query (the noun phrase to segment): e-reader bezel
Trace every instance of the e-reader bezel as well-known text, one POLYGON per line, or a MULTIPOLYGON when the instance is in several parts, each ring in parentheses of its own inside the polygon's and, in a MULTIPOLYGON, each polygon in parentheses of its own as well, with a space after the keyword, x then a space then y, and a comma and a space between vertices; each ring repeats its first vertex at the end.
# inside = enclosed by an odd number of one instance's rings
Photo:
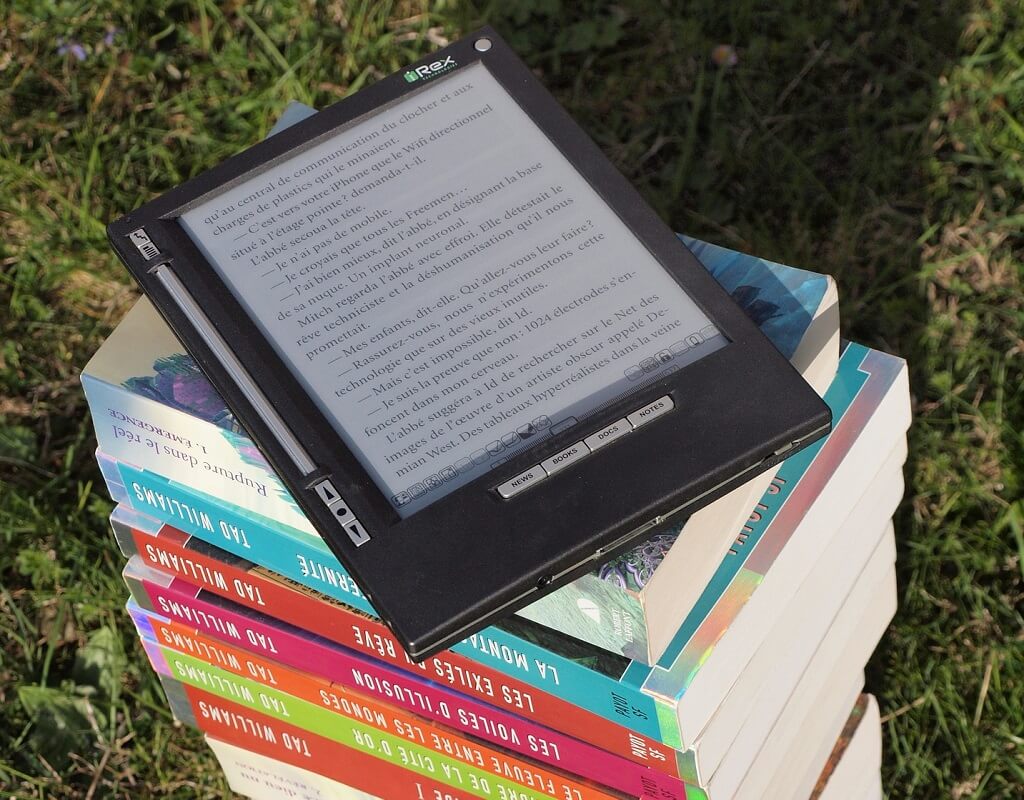
POLYGON ((637 542, 643 531, 672 514, 688 513, 827 432, 830 423, 829 410, 493 30, 486 27, 269 138, 171 190, 109 225, 108 234, 115 250, 238 417, 334 553, 345 564, 413 658, 423 659, 504 613, 509 613, 637 542), (590 415, 583 423, 543 440, 476 479, 402 519, 177 220, 186 211, 427 86, 481 62, 729 341, 725 346, 590 415), (665 394, 673 398, 673 411, 508 500, 497 495, 496 486, 665 394), (216 349, 158 275, 172 271, 316 467, 306 475, 276 429, 226 367, 216 349), (357 547, 312 488, 326 476, 370 535, 357 547), (457 65, 437 77, 409 83, 403 76, 408 70, 450 59, 457 65), (667 442, 683 450, 666 459, 667 442), (491 44, 485 51, 474 44, 483 38, 491 44), (151 244, 139 247, 139 230, 151 244), (768 409, 765 397, 783 401, 768 409))

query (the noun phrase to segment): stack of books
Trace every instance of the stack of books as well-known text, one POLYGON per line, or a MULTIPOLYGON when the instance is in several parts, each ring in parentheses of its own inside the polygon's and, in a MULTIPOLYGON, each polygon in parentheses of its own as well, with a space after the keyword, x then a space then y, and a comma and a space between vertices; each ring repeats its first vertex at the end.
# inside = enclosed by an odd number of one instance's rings
MULTIPOLYGON (((783 266, 683 237, 699 259, 831 406, 833 433, 686 520, 661 530, 636 549, 423 663, 413 663, 375 615, 371 604, 321 540, 211 385, 147 301, 139 300, 81 375, 96 426, 101 471, 117 506, 110 519, 125 558, 128 609, 176 718, 203 731, 234 790, 250 797, 536 800, 791 798, 880 798, 880 720, 874 699, 863 694, 863 668, 896 609, 892 515, 900 499, 911 405, 904 361, 839 338, 837 288, 827 276, 783 266)), ((313 111, 293 105, 283 125, 313 111)))

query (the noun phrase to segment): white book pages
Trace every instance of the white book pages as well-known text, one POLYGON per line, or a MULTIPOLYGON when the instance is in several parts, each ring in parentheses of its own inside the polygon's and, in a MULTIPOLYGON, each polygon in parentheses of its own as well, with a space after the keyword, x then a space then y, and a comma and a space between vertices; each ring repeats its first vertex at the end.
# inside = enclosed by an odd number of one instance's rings
POLYGON ((823 739, 835 741, 856 697, 840 697, 843 688, 858 676, 887 627, 896 609, 895 569, 890 567, 889 573, 875 588, 870 610, 856 628, 856 634, 838 654, 830 653, 830 657, 807 671, 747 773, 738 786, 728 788, 723 796, 735 796, 736 800, 768 800, 772 798, 790 798, 795 785, 809 768, 818 745, 823 739), (809 720, 817 717, 836 721, 834 730, 812 734, 809 720))
POLYGON ((727 756, 734 762, 744 756, 731 746, 741 730, 752 725, 764 729, 774 722, 805 668, 824 638, 829 635, 849 596, 862 581, 861 576, 872 557, 903 494, 903 481, 900 467, 906 449, 902 447, 894 451, 854 511, 837 530, 821 532, 825 549, 783 612, 773 623, 764 641, 695 744, 697 762, 701 775, 710 777, 727 756), (772 700, 758 701, 766 693, 772 700))
POLYGON ((894 446, 905 446, 905 433, 910 421, 909 385, 905 368, 887 393, 827 482, 821 489, 773 562, 765 577, 710 653, 677 705, 679 728, 684 747, 693 745, 744 671, 768 632, 822 552, 821 531, 835 530, 836 522, 849 516, 885 464, 885 460, 894 446))

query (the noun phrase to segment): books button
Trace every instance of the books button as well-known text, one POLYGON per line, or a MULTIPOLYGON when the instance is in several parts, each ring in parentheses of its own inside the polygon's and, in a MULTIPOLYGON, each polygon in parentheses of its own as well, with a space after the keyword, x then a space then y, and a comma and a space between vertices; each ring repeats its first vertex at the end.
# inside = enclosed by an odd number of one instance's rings
POLYGON ((590 454, 590 450, 584 442, 577 442, 546 460, 541 462, 541 466, 549 476, 590 454))

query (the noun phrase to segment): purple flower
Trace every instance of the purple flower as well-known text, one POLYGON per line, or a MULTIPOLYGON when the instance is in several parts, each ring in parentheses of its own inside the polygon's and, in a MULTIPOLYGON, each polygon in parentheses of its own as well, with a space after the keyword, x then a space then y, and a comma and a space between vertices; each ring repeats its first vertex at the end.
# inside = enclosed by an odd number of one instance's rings
POLYGON ((69 53, 80 62, 85 61, 87 57, 87 52, 81 44, 73 40, 67 41, 62 38, 57 38, 57 51, 58 55, 65 55, 69 53))
POLYGON ((109 28, 103 39, 103 43, 108 47, 112 46, 116 35, 121 32, 119 28, 109 28))

